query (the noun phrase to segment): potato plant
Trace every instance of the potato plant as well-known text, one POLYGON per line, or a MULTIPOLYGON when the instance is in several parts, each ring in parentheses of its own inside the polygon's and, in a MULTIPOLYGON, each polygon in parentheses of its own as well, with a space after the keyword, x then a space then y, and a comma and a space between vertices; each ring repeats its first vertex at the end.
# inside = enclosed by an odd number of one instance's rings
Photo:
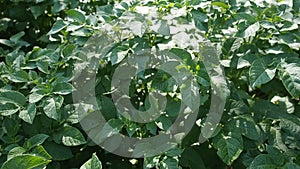
MULTIPOLYGON (((85 1, 67 0, 0 0, 0 169, 70 169, 74 168, 87 169, 219 169, 300 169, 300 28, 300 0, 154 0, 134 1, 89 0, 85 1), (184 66, 177 69, 187 70, 196 80, 197 88, 190 88, 183 99, 180 95, 180 87, 170 73, 153 68, 146 69, 133 76, 127 87, 130 101, 134 108, 140 111, 145 111, 155 103, 159 110, 161 102, 155 102, 148 94, 154 91, 160 91, 166 98, 165 106, 158 117, 147 123, 141 123, 133 121, 118 112, 113 95, 114 74, 127 58, 137 55, 140 51, 149 50, 163 51, 166 47, 171 54, 181 59, 184 66), (101 138, 110 137, 118 133, 130 138, 150 138, 165 132, 175 123, 181 105, 187 99, 199 106, 195 122, 191 123, 189 131, 180 142, 169 149, 158 154, 146 156, 123 157, 101 146, 92 138, 81 122, 85 120, 81 113, 99 110, 114 132, 104 128, 101 138), (213 87, 216 83, 211 77, 204 60, 206 55, 189 46, 202 46, 192 39, 180 38, 179 33, 189 37, 199 36, 208 41, 218 57, 218 64, 222 67, 227 86, 219 89, 219 93, 226 95, 226 102, 222 116, 209 138, 200 143, 199 138, 203 131, 211 107, 219 104, 212 99, 213 87), (107 50, 101 60, 97 60, 96 79, 92 88, 86 88, 87 92, 93 88, 97 108, 87 104, 80 104, 74 101, 79 86, 85 85, 85 81, 76 81, 78 73, 85 68, 86 47, 92 38, 103 32, 109 34, 117 32, 120 37, 111 37, 119 41, 105 44, 103 40, 95 39, 107 50), (154 10, 158 13, 148 20, 144 17, 147 10, 154 10), (173 32, 181 25, 185 25, 185 29, 173 32), (176 36, 180 44, 172 43, 176 36), (128 36, 121 37, 125 31, 129 31, 128 36)), ((114 149, 122 146, 122 142, 111 145, 114 149)), ((144 65, 142 58, 139 63, 144 65)))

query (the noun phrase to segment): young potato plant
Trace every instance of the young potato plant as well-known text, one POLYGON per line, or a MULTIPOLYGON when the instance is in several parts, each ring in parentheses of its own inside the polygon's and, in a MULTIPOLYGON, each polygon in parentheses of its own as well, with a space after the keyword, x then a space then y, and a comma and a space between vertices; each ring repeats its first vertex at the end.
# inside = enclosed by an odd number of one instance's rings
MULTIPOLYGON (((94 0, 81 1, 69 0, 0 0, 0 169, 70 169, 74 168, 85 169, 227 169, 300 169, 300 163, 300 20, 300 0, 164 0, 124 1, 94 0), (115 92, 113 84, 116 77, 115 73, 119 72, 118 78, 128 77, 129 71, 118 71, 127 59, 139 55, 141 51, 164 51, 166 48, 172 56, 181 59, 184 66, 174 66, 177 73, 185 70, 193 77, 198 88, 191 87, 185 94, 181 90, 186 84, 178 85, 175 77, 169 72, 153 68, 143 70, 134 75, 126 87, 130 101, 134 108, 142 112, 154 107, 162 113, 150 122, 144 123, 133 121, 120 112, 113 97, 115 92), (99 146, 96 139, 91 138, 91 131, 98 126, 91 121, 85 122, 91 130, 87 131, 82 122, 86 120, 82 113, 100 112, 107 122, 100 133, 93 133, 96 138, 110 138, 118 133, 129 138, 145 139, 154 137, 167 132, 180 114, 182 103, 189 105, 196 101, 198 113, 195 122, 188 124, 190 128, 182 140, 171 148, 158 154, 146 156, 122 156, 108 150, 122 147, 126 142, 114 142, 105 146, 99 146), (192 38, 202 38, 205 42, 209 41, 219 59, 219 63, 222 67, 227 86, 217 91, 221 95, 227 95, 224 111, 214 131, 203 143, 198 140, 203 131, 210 109, 220 102, 214 102, 212 89, 217 83, 211 76, 212 70, 207 68, 204 53, 200 53, 202 44, 192 38), (86 59, 97 57, 97 50, 106 51, 102 58, 96 61, 95 79, 92 85, 83 80, 79 82, 78 72, 85 72, 85 68, 94 65, 86 65, 86 59), (98 107, 74 102, 78 88, 85 85, 87 101, 91 90, 98 107), (95 49, 96 53, 88 53, 91 40, 101 33, 112 39, 114 43, 108 43, 107 39, 96 39, 103 49, 95 49), (165 98, 165 102, 160 102, 149 96, 152 91, 159 91, 165 98), (157 12, 146 19, 147 12, 152 10, 157 12), (191 46, 200 46, 200 52, 191 46)), ((141 57, 136 60, 141 66, 147 62, 141 57)), ((160 144, 156 144, 152 150, 161 149, 160 144)))

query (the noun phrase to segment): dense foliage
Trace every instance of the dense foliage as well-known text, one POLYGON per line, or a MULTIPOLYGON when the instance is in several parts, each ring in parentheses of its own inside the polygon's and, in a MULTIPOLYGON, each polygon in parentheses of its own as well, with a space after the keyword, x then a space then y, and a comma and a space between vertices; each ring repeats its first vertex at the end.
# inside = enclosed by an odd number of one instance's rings
MULTIPOLYGON (((192 0, 181 1, 177 0, 153 0, 122 2, 99 0, 82 1, 72 0, 0 0, 0 159, 1 169, 37 169, 41 168, 58 169, 73 168, 90 169, 109 168, 113 169, 128 168, 158 168, 175 169, 179 168, 204 169, 228 168, 271 169, 300 169, 300 50, 300 1, 270 0, 222 0, 218 1, 192 0), (198 31, 215 46, 223 66, 230 91, 221 121, 212 138, 199 145, 197 140, 211 104, 210 88, 212 83, 203 64, 201 54, 187 48, 172 46, 170 51, 184 60, 190 70, 197 78, 200 87, 199 91, 201 100, 197 121, 188 135, 183 139, 182 143, 165 153, 152 157, 134 159, 121 157, 110 153, 96 145, 84 132, 79 122, 77 107, 72 98, 74 71, 78 66, 79 55, 86 41, 93 35, 105 30, 104 26, 118 22, 141 26, 131 30, 134 35, 114 45, 102 61, 97 76, 96 94, 99 107, 108 121, 117 125, 118 132, 131 137, 151 137, 167 129, 175 120, 180 104, 174 79, 164 72, 153 70, 140 74, 131 82, 130 89, 131 100, 137 109, 143 110, 148 105, 145 95, 154 88, 166 92, 168 100, 165 112, 152 123, 142 124, 131 122, 118 114, 111 97, 111 82, 113 73, 122 59, 140 50, 157 47, 168 44, 172 35, 168 22, 151 21, 159 26, 156 31, 145 31, 142 27, 148 24, 136 16, 142 15, 141 6, 155 8, 162 18, 170 14, 177 15, 171 19, 188 25, 194 24, 198 31), (127 13, 138 14, 129 22, 120 17, 127 13), (140 105, 141 100, 146 106, 140 105), (155 74, 149 78, 148 74, 155 74)), ((118 31, 117 26, 109 31, 118 31)))

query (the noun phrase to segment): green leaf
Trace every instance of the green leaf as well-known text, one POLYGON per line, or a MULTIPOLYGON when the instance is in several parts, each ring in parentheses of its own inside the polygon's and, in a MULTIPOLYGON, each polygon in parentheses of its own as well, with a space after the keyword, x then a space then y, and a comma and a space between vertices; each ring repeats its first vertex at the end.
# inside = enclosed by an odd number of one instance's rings
POLYGON ((283 168, 281 169, 300 169, 300 165, 297 164, 292 161, 291 161, 287 163, 283 166, 283 168))
POLYGON ((46 106, 44 106, 44 113, 50 118, 54 119, 58 121, 60 119, 60 115, 56 108, 55 100, 53 98, 49 98, 46 102, 47 102, 46 106))
POLYGON ((198 10, 193 9, 191 12, 192 15, 195 23, 195 25, 198 29, 203 31, 207 31, 207 25, 206 27, 204 23, 207 22, 208 17, 207 16, 206 14, 198 10))
POLYGON ((31 6, 30 9, 31 12, 35 19, 36 19, 41 15, 43 14, 46 9, 46 6, 38 5, 34 6, 31 6))
POLYGON ((10 47, 14 47, 14 43, 6 39, 0 39, 0 44, 2 44, 10 47))
POLYGON ((36 64, 36 65, 38 69, 39 70, 44 73, 47 74, 49 74, 49 69, 48 71, 49 63, 48 62, 39 60, 36 64))
POLYGON ((155 124, 156 122, 157 127, 163 130, 167 130, 171 127, 172 123, 172 122, 168 117, 164 116, 159 116, 161 117, 157 118, 155 124))
POLYGON ((300 12, 300 1, 294 0, 293 1, 293 8, 296 12, 300 12))
POLYGON ((255 36, 256 32, 258 31, 260 26, 259 22, 257 22, 251 25, 246 27, 246 29, 241 32, 238 33, 237 36, 243 38, 247 38, 255 36))
POLYGON ((278 35, 278 39, 277 42, 281 44, 285 44, 289 46, 291 48, 295 50, 299 50, 300 48, 300 42, 299 33, 298 35, 294 33, 291 33, 290 31, 286 33, 282 33, 278 35))
POLYGON ((164 153, 168 156, 171 157, 173 157, 180 156, 183 152, 183 150, 182 149, 178 147, 175 147, 171 149, 164 153))
POLYGON ((49 138, 49 136, 45 134, 38 134, 34 136, 25 141, 24 145, 22 146, 25 148, 29 150, 34 147, 35 147, 44 143, 47 138, 49 138))
POLYGON ((54 1, 53 10, 54 13, 57 13, 67 8, 68 4, 66 1, 54 1))
POLYGON ((21 106, 25 105, 26 101, 26 100, 25 96, 21 93, 17 91, 7 90, 0 89, 0 103, 11 103, 15 104, 19 106, 21 106))
POLYGON ((29 95, 29 103, 35 103, 39 101, 46 95, 44 91, 40 90, 38 90, 29 95))
POLYGON ((296 63, 292 63, 286 64, 287 63, 283 63, 281 64, 282 68, 279 72, 279 75, 283 84, 286 89, 290 94, 293 98, 299 98, 300 96, 300 65, 296 63))
POLYGON ((19 118, 23 119, 26 122, 32 124, 36 114, 36 105, 31 103, 27 105, 27 109, 25 110, 20 111, 19 116, 19 118))
POLYGON ((240 12, 233 15, 233 16, 235 20, 245 20, 250 24, 254 23, 256 21, 255 16, 252 15, 248 13, 242 12, 240 12))
POLYGON ((45 142, 44 145, 44 147, 48 153, 52 156, 53 160, 60 161, 69 159, 73 157, 73 156, 72 152, 70 148, 59 144, 57 144, 53 142, 45 142))
POLYGON ((128 52, 129 47, 124 45, 122 46, 118 46, 112 49, 111 53, 110 60, 112 62, 112 66, 113 65, 120 63, 126 56, 128 52))
POLYGON ((13 43, 17 43, 21 38, 22 37, 26 34, 25 33, 23 30, 22 32, 20 32, 10 37, 10 41, 15 42, 13 43))
POLYGON ((295 108, 294 107, 293 103, 291 103, 289 97, 285 97, 275 96, 271 99, 271 102, 280 106, 279 110, 280 109, 283 113, 284 112, 291 114, 294 113, 295 108))
POLYGON ((159 26, 158 33, 165 36, 169 36, 170 34, 170 28, 167 22, 168 21, 161 21, 160 28, 159 26))
POLYGON ((221 134, 219 135, 213 139, 214 147, 218 150, 217 153, 218 155, 223 161, 225 163, 228 165, 231 165, 233 161, 237 159, 243 150, 243 141, 241 136, 239 132, 235 132, 235 131, 233 132, 229 132, 228 135, 221 134))
POLYGON ((194 149, 192 148, 194 147, 187 147, 182 154, 180 159, 181 165, 185 167, 189 167, 191 169, 206 169, 205 164, 199 152, 194 149))
POLYGON ((79 11, 74 9, 71 9, 66 12, 66 13, 68 16, 69 17, 72 19, 82 23, 86 22, 85 21, 85 17, 83 13, 79 11))
POLYGON ((170 169, 180 169, 178 165, 178 160, 169 157, 165 159, 160 162, 159 168, 170 169))
POLYGON ((9 103, 1 104, 0 102, 0 115, 4 116, 8 116, 14 114, 19 111, 20 108, 15 105, 16 104, 9 103))
POLYGON ((200 0, 188 0, 189 4, 192 5, 197 5, 202 1, 200 0))
POLYGON ((276 69, 271 69, 267 68, 267 66, 264 60, 262 59, 258 59, 253 62, 251 67, 250 68, 249 72, 250 84, 253 88, 266 83, 270 81, 274 78, 276 71, 276 69))
POLYGON ((261 137, 260 128, 256 125, 254 120, 251 116, 247 115, 242 115, 234 117, 234 118, 227 126, 230 131, 233 128, 235 128, 239 130, 242 134, 243 135, 248 138, 254 140, 260 140, 261 137), (231 125, 232 124, 234 125, 231 125))
POLYGON ((16 146, 18 147, 15 147, 8 152, 7 156, 7 160, 8 160, 16 156, 21 155, 26 152, 26 151, 27 150, 22 147, 16 146))
POLYGON ((7 161, 2 165, 1 169, 15 169, 13 168, 22 169, 26 169, 41 168, 45 167, 51 160, 46 159, 42 157, 29 154, 22 154, 24 155, 19 155, 12 158, 7 161))
MULTIPOLYGON (((99 136, 99 141, 100 143, 104 141, 104 140, 113 136, 116 134, 119 134, 119 131, 123 128, 124 124, 124 122, 122 120, 118 119, 109 119, 111 120, 107 121, 101 130, 99 136)), ((117 146, 119 145, 115 145, 113 146, 117 146)))
POLYGON ((278 160, 277 162, 276 157, 268 154, 261 154, 257 156, 256 156, 250 165, 249 169, 274 169, 278 168, 278 167, 283 164, 278 163, 278 160))
POLYGON ((153 122, 149 123, 146 123, 146 128, 151 134, 156 135, 157 129, 157 127, 155 123, 153 122))
POLYGON ((70 94, 73 90, 73 86, 71 84, 63 82, 64 83, 59 83, 54 85, 53 88, 53 92, 54 94, 65 95, 70 94))
POLYGON ((76 146, 81 145, 86 143, 86 141, 84 137, 80 131, 76 128, 71 126, 64 126, 57 134, 53 135, 65 145, 68 146, 76 146))
POLYGON ((96 154, 95 153, 91 156, 93 157, 90 159, 81 166, 80 169, 102 169, 102 165, 100 160, 98 158, 96 154))
POLYGON ((50 160, 52 159, 52 156, 45 150, 43 146, 39 145, 35 147, 34 147, 31 152, 31 153, 41 157, 45 157, 43 158, 50 160))
POLYGON ((12 81, 13 82, 18 83, 27 82, 29 81, 29 77, 28 73, 22 70, 18 71, 17 71, 12 74, 8 76, 8 79, 12 81))
POLYGON ((3 129, 8 136, 12 137, 16 135, 17 135, 18 132, 20 127, 19 124, 17 120, 14 120, 10 118, 5 118, 2 124, 3 129))
POLYGON ((295 136, 299 138, 300 140, 300 136, 298 134, 300 131, 300 124, 299 120, 295 117, 290 119, 286 119, 282 117, 280 119, 280 126, 285 132, 289 133, 290 136, 295 136))
POLYGON ((67 26, 69 25, 64 21, 62 20, 57 20, 53 25, 50 31, 49 31, 47 35, 51 35, 56 33, 60 31, 66 27, 67 26))
POLYGON ((222 2, 212 2, 211 5, 220 7, 225 9, 229 9, 230 8, 229 5, 226 4, 222 2))

